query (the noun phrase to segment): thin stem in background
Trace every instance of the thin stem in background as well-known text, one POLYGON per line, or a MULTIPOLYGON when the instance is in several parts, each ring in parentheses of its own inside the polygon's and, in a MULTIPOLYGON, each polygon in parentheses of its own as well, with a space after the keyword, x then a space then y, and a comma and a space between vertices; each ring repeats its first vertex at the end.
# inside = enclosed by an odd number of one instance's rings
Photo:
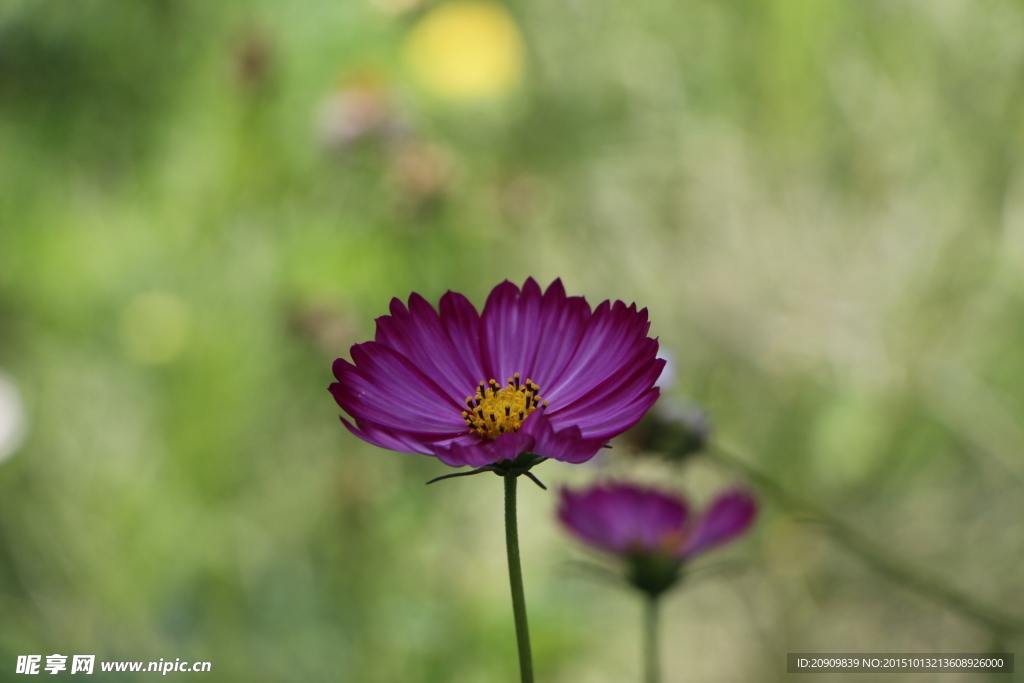
POLYGON ((505 484, 505 523, 509 576, 522 683, 533 683, 534 678, 525 599, 520 561, 516 506, 517 475, 507 474, 503 477, 505 484))
POLYGON ((659 683, 660 679, 659 670, 658 639, 658 596, 645 595, 644 608, 644 667, 645 671, 644 678, 645 683, 659 683))
POLYGON ((710 457, 741 473, 763 492, 787 508, 801 510, 822 524, 835 541, 860 558, 875 570, 893 581, 919 593, 981 625, 997 635, 1024 632, 1024 618, 1000 610, 949 584, 943 579, 908 562, 877 544, 832 514, 793 494, 768 474, 745 459, 714 445, 709 452, 710 457))

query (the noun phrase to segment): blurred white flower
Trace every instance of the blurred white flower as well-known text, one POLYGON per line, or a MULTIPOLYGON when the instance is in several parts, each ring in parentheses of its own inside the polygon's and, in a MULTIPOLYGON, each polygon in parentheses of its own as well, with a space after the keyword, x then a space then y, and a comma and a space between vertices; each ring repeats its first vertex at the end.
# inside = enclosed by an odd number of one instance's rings
POLYGON ((677 373, 677 366, 673 356, 670 352, 664 349, 660 349, 656 357, 666 361, 661 373, 655 384, 662 392, 671 389, 675 384, 677 373))
POLYGON ((331 93, 321 105, 317 115, 317 125, 320 141, 325 149, 343 151, 361 141, 375 136, 387 138, 401 132, 402 126, 385 78, 381 75, 368 72, 347 77, 342 85, 331 93))
POLYGON ((15 384, 7 375, 0 373, 0 462, 4 461, 14 454, 22 443, 25 430, 25 413, 20 394, 15 384))

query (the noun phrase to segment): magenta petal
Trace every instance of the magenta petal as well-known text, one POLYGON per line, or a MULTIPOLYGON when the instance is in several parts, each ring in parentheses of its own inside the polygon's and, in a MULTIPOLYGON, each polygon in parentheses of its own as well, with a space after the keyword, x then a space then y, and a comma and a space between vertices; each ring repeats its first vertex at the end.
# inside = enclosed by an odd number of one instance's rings
POLYGON ((607 439, 584 438, 578 426, 572 425, 556 432, 551 421, 541 410, 537 410, 526 419, 520 432, 522 434, 528 434, 536 439, 532 452, 540 456, 570 463, 581 463, 590 459, 607 443, 607 439))
POLYGON ((352 346, 352 355, 355 365, 339 358, 333 366, 338 382, 328 387, 339 405, 353 417, 366 419, 387 427, 407 431, 445 434, 457 431, 465 431, 465 424, 461 416, 461 406, 456 403, 400 353, 374 341, 352 346))
POLYGON ((755 519, 757 512, 757 501, 749 494, 741 490, 732 490, 719 495, 701 517, 694 531, 690 534, 682 552, 683 556, 690 557, 732 540, 746 531, 755 519))
POLYGON ((503 434, 496 439, 490 440, 481 438, 473 443, 453 443, 445 446, 439 445, 433 449, 435 455, 445 464, 455 467, 468 466, 476 468, 495 463, 505 459, 513 459, 521 453, 533 451, 534 437, 520 432, 503 434))
POLYGON ((514 432, 501 435, 496 439, 488 443, 490 450, 494 453, 496 461, 504 459, 514 460, 521 453, 533 452, 535 446, 535 440, 532 435, 521 432, 516 433, 514 432))
POLYGON ((523 428, 518 432, 506 433, 493 440, 483 439, 473 443, 457 443, 434 447, 433 451, 446 464, 460 463, 452 466, 467 465, 477 467, 507 459, 513 460, 522 453, 533 453, 540 456, 571 463, 579 463, 590 459, 602 448, 607 440, 583 439, 578 428, 573 426, 556 433, 542 411, 535 411, 523 424, 523 428))
POLYGON ((464 295, 449 291, 441 297, 439 306, 441 323, 448 335, 457 354, 464 359, 471 374, 476 373, 469 388, 471 395, 479 381, 487 381, 481 358, 480 331, 480 318, 475 308, 464 295))
POLYGON ((646 308, 638 312, 634 305, 627 307, 620 301, 613 304, 605 300, 598 306, 591 317, 572 357, 560 374, 552 380, 550 386, 542 386, 545 398, 562 406, 567 406, 590 392, 602 382, 630 369, 635 358, 656 357, 657 344, 645 344, 648 327, 646 308))
POLYGON ((341 420, 352 434, 370 443, 379 447, 400 452, 416 454, 430 455, 434 452, 419 439, 411 435, 360 420, 354 425, 342 416, 341 420))
POLYGON ((479 440, 476 436, 463 433, 455 434, 431 434, 410 432, 389 428, 357 417, 354 425, 343 417, 340 419, 353 434, 370 443, 386 449, 415 454, 434 455, 438 448, 448 449, 454 444, 466 445, 474 444, 479 440))
MULTIPOLYGON (((517 372, 530 373, 530 365, 538 351, 538 345, 542 343, 540 317, 542 294, 535 280, 528 278, 521 291, 513 284, 507 280, 493 289, 481 313, 481 335, 484 366, 490 375, 485 379, 495 379, 502 385, 517 372)), ((533 377, 523 376, 523 380, 533 377)))
POLYGON ((588 544, 610 552, 617 552, 617 547, 610 538, 611 534, 605 529, 606 520, 603 514, 599 516, 596 510, 597 504, 591 492, 575 492, 564 488, 561 494, 561 502, 558 512, 559 519, 566 528, 583 541, 588 544))
POLYGON ((686 503, 679 498, 654 490, 629 484, 605 484, 578 493, 563 489, 558 517, 566 527, 582 540, 601 549, 620 555, 638 551, 657 552, 664 550, 666 544, 683 529, 687 515, 686 503))
POLYGON ((659 392, 655 388, 627 407, 613 414, 607 416, 602 420, 587 419, 588 425, 585 430, 581 427, 581 433, 584 438, 607 441, 637 424, 649 408, 658 400, 659 392))
POLYGON ((591 316, 591 310, 584 297, 567 297, 560 279, 556 279, 545 292, 542 299, 540 313, 541 327, 538 337, 542 341, 528 368, 531 379, 541 386, 542 394, 551 386, 555 378, 563 371, 576 349, 591 316))
POLYGON ((656 357, 658 345, 654 339, 645 339, 638 347, 637 352, 626 358, 624 363, 613 372, 591 386, 590 390, 584 394, 578 394, 570 400, 564 398, 558 402, 558 413, 570 415, 582 415, 613 412, 628 405, 653 388, 663 369, 665 361, 656 357))
POLYGON ((660 370, 660 366, 652 366, 652 368, 636 379, 631 385, 621 388, 619 392, 578 402, 562 410, 549 412, 549 417, 557 429, 566 424, 573 424, 579 427, 584 437, 596 439, 608 439, 632 427, 658 399, 661 390, 651 387, 650 383, 660 370))
POLYGON ((421 295, 415 293, 410 296, 408 310, 397 298, 392 300, 390 310, 392 314, 377 319, 376 341, 397 351, 407 358, 425 375, 435 382, 452 399, 459 402, 472 393, 478 382, 483 378, 478 352, 469 353, 455 345, 437 312, 421 295))
POLYGON ((439 447, 434 449, 434 455, 445 464, 454 467, 463 467, 467 466, 475 468, 496 462, 490 459, 491 455, 480 445, 467 445, 453 444, 447 447, 439 447))
POLYGON ((634 487, 627 493, 632 499, 627 503, 632 514, 634 528, 630 534, 638 540, 637 545, 645 550, 658 551, 663 549, 667 541, 682 529, 687 515, 687 507, 683 501, 673 496, 654 490, 634 487))

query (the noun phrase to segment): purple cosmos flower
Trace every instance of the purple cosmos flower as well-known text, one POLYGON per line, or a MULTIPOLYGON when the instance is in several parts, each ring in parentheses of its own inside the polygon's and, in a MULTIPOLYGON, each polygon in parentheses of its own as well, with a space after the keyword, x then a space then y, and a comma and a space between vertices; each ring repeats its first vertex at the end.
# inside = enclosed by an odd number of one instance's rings
POLYGON ((700 517, 691 518, 688 505, 682 498, 656 490, 625 483, 610 483, 579 491, 563 490, 558 515, 564 526, 584 543, 628 560, 630 565, 630 581, 642 590, 655 595, 665 590, 678 580, 680 568, 684 562, 709 549, 735 539, 749 528, 757 513, 757 504, 751 495, 739 489, 728 490, 720 494, 700 517))
POLYGON ((338 381, 328 387, 338 404, 353 420, 341 419, 352 433, 375 445, 397 451, 433 455, 449 466, 486 467, 528 453, 572 463, 587 461, 612 438, 635 424, 660 395, 654 385, 665 362, 656 358, 659 343, 648 336, 647 310, 607 300, 592 310, 583 297, 567 297, 560 279, 544 290, 530 277, 521 289, 507 280, 494 288, 480 314, 463 294, 446 292, 437 311, 419 294, 412 293, 407 306, 396 298, 391 301, 390 315, 378 318, 375 340, 351 347, 352 363, 338 358, 332 368, 338 381))

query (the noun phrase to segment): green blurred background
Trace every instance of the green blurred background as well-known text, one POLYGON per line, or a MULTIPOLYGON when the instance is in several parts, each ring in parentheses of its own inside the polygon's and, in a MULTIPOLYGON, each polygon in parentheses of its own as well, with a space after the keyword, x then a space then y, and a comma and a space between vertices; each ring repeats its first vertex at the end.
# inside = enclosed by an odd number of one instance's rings
MULTIPOLYGON (((784 679, 785 652, 979 652, 1022 647, 1021 631, 992 625, 936 595, 935 582, 1020 619, 1024 605, 1024 5, 1010 0, 588 0, 515 0, 506 5, 387 0, 224 1, 170 0, 7 0, 0 4, 0 370, 21 396, 22 420, 9 396, 0 405, 21 429, 0 450, 0 680, 13 680, 17 654, 95 654, 99 660, 210 660, 209 680, 484 683, 518 680, 501 528, 501 482, 491 476, 422 485, 449 470, 433 459, 382 451, 349 436, 327 391, 331 361, 368 337, 393 296, 463 291, 479 306, 498 281, 563 277, 569 293, 639 302, 678 369, 669 393, 705 407, 721 440, 777 483, 933 578, 896 580, 769 492, 755 533, 706 562, 665 606, 665 681, 771 681, 784 679)), ((639 680, 639 600, 577 568, 583 554, 553 523, 555 497, 523 482, 520 527, 539 681, 575 683, 639 680)), ((585 467, 547 463, 536 471, 551 487, 614 475, 658 482, 704 501, 738 474, 707 455, 669 463, 622 445, 585 467)), ((917 674, 914 681, 997 679, 917 674)))

